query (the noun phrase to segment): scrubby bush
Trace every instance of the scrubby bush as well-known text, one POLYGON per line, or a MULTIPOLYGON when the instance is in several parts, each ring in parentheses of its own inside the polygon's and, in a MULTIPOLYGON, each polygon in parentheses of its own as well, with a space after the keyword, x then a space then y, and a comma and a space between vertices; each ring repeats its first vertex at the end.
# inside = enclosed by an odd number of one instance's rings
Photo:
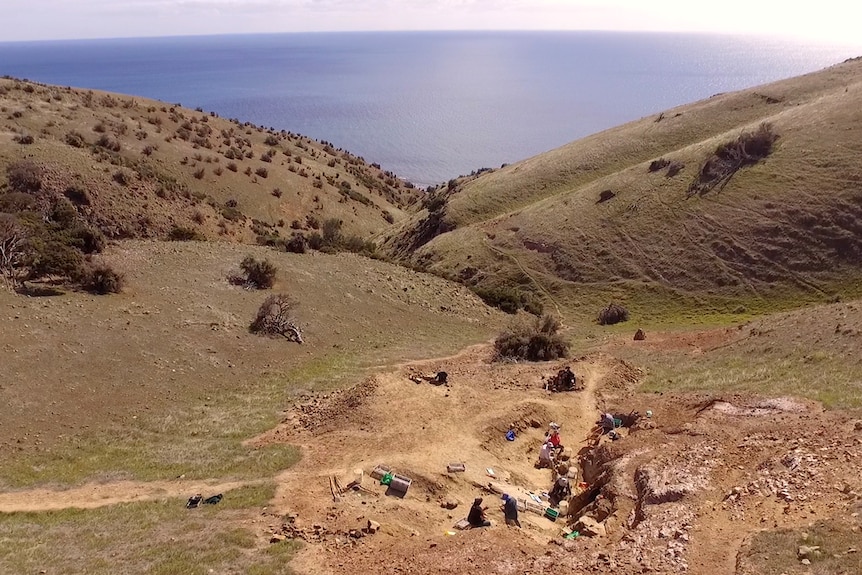
POLYGON ((342 229, 343 222, 336 218, 328 218, 322 222, 322 237, 324 245, 328 247, 335 247, 339 245, 343 238, 342 229))
POLYGON ((285 244, 286 251, 293 253, 297 253, 301 254, 306 252, 307 241, 305 237, 300 233, 294 233, 291 237, 285 244))
POLYGON ((258 260, 249 254, 244 258, 240 264, 240 268, 245 275, 244 281, 245 285, 258 289, 269 289, 274 285, 278 270, 275 265, 268 260, 258 260))
POLYGON ((723 187, 740 168, 755 164, 772 153, 773 145, 778 138, 778 134, 774 132, 771 123, 762 123, 755 132, 744 132, 734 140, 720 145, 706 161, 695 179, 689 187, 688 195, 703 195, 714 189, 723 187))
POLYGON ((569 344, 559 333, 561 325, 558 319, 549 315, 545 315, 540 318, 536 318, 528 324, 520 324, 503 332, 495 339, 495 360, 512 360, 545 361, 566 357, 568 353, 569 344))
POLYGON ((82 283, 82 285, 86 290, 96 294, 103 295, 114 293, 120 293, 124 284, 124 276, 105 263, 94 267, 88 270, 82 283))
POLYGON ((30 160, 21 160, 9 164, 6 171, 8 185, 11 191, 29 193, 38 192, 42 186, 42 178, 43 172, 42 167, 30 160))
POLYGON ((268 176, 268 170, 264 167, 258 167, 255 171, 256 175, 262 178, 267 178, 268 176))
POLYGON ((664 158, 660 158, 652 161, 648 167, 648 171, 652 173, 660 170, 669 165, 671 161, 664 158))
POLYGON ((85 224, 80 224, 75 227, 71 228, 68 233, 71 245, 83 253, 88 254, 100 253, 104 250, 106 243, 105 237, 101 231, 92 228, 85 224))
POLYGON ((515 314, 520 308, 534 315, 541 315, 543 307, 542 303, 531 294, 511 287, 473 287, 472 290, 488 305, 499 309, 507 313, 515 314))
POLYGON ((298 343, 302 343, 302 333, 295 315, 298 304, 295 300, 284 294, 273 294, 263 302, 249 328, 252 333, 269 336, 281 336, 298 343))
POLYGON ((74 282, 82 280, 86 274, 86 270, 81 252, 63 241, 59 234, 47 234, 44 236, 31 239, 32 252, 31 260, 28 264, 29 273, 28 279, 34 280, 46 277, 68 278, 74 282))
POLYGON ((308 247, 314 250, 319 250, 323 248, 324 244, 324 240, 321 234, 316 231, 312 231, 307 237, 307 243, 308 247))
POLYGON ((102 134, 96 141, 95 144, 96 146, 104 148, 114 152, 119 152, 121 149, 121 144, 116 140, 112 138, 106 134, 102 134))
POLYGON ((174 226, 169 233, 169 239, 172 241, 205 241, 205 236, 199 231, 192 228, 181 226, 174 226))
POLYGON ((597 317, 597 320, 600 325, 611 325, 627 321, 629 317, 629 311, 624 307, 615 303, 611 303, 600 311, 597 317))
POLYGON ((35 140, 33 136, 26 133, 22 133, 17 135, 12 139, 17 143, 24 145, 28 145, 33 144, 35 140))
POLYGON ((113 180, 121 185, 126 186, 130 183, 130 177, 128 173, 124 170, 120 169, 113 174, 113 180))

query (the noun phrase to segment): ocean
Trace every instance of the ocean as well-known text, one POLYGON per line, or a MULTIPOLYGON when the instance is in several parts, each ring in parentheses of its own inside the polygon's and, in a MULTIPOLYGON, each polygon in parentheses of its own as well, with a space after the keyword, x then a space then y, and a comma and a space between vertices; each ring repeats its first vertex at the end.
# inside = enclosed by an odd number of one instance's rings
POLYGON ((679 105, 714 95, 816 70, 862 54, 862 45, 836 45, 771 38, 683 34, 590 32, 371 32, 219 36, 0 43, 0 74, 58 85, 105 90, 158 99, 328 141, 423 187, 480 169, 515 162, 593 133, 679 105))

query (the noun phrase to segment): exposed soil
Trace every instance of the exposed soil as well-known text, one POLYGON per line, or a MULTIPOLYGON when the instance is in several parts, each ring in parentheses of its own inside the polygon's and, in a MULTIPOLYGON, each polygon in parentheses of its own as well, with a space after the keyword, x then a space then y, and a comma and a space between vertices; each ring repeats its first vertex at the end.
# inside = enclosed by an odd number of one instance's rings
MULTIPOLYGON (((303 539, 307 543, 293 565, 301 573, 475 573, 478 565, 486 573, 674 573, 735 574, 742 564, 748 573, 759 573, 756 561, 748 559, 753 534, 828 518, 858 516, 862 493, 857 482, 862 470, 862 425, 848 413, 823 411, 816 403, 799 399, 637 393, 638 369, 601 352, 567 362, 585 384, 584 391, 552 394, 542 388, 542 379, 567 363, 503 364, 490 362, 491 347, 480 344, 452 357, 412 363, 380 372, 345 390, 307 396, 295 405, 278 427, 248 442, 256 447, 285 441, 303 447, 304 461, 278 476, 276 497, 251 526, 263 545, 286 537, 303 539), (540 442, 551 420, 561 424, 566 453, 576 456, 571 473, 574 482, 585 481, 588 489, 570 501, 572 515, 553 522, 537 513, 521 512, 522 529, 502 526, 499 493, 506 492, 524 499, 550 489, 552 471, 533 467, 540 442), (653 414, 620 431, 621 439, 585 442, 600 411, 606 409, 653 414), (476 496, 484 496, 493 524, 489 529, 455 530, 476 496), (413 481, 405 495, 394 494, 369 476, 378 463, 413 481), (566 540, 561 535, 583 515, 597 535, 566 540), (448 385, 435 385, 421 378, 447 370, 448 385), (464 473, 447 473, 450 462, 465 463, 464 473), (515 442, 504 438, 507 430, 515 429, 515 442)), ((0 496, 0 511, 45 510, 66 507, 92 507, 125 501, 228 490, 240 484, 212 485, 179 481, 143 484, 128 482, 107 483, 58 492, 43 490, 21 491, 0 496)))

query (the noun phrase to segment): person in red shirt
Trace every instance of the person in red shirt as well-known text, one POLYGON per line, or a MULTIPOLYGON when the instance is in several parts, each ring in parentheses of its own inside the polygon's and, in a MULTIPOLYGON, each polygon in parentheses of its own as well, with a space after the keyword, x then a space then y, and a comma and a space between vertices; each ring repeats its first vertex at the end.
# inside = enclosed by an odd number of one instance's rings
POLYGON ((564 447, 561 442, 561 438, 557 427, 552 427, 546 439, 547 442, 551 443, 554 450, 558 451, 558 453, 563 453, 564 447))

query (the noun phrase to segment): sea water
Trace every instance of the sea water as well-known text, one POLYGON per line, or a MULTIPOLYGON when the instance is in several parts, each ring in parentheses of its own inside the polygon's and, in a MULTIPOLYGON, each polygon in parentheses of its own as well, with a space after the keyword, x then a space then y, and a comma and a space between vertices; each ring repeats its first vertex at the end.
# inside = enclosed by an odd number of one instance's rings
POLYGON ((514 162, 601 130, 709 96, 813 71, 862 54, 862 46, 835 45, 770 38, 681 34, 588 32, 392 32, 252 35, 0 43, 0 74, 47 83, 103 90, 154 98, 328 141, 372 161, 423 187, 478 169, 514 162))

